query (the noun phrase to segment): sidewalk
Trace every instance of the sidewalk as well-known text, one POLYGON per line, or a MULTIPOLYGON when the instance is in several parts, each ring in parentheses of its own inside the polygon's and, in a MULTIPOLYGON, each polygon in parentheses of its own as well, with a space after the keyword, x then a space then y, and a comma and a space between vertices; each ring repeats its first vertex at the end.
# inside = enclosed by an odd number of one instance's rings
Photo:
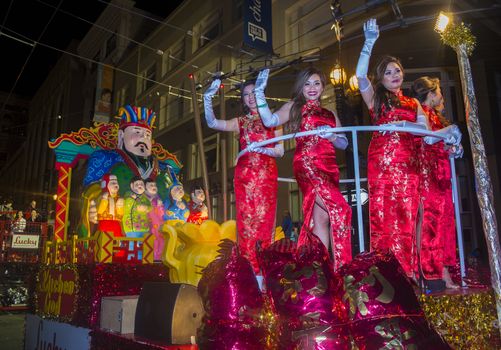
POLYGON ((24 329, 24 325, 25 313, 0 313, 0 340, 1 348, 5 350, 23 350, 24 329))

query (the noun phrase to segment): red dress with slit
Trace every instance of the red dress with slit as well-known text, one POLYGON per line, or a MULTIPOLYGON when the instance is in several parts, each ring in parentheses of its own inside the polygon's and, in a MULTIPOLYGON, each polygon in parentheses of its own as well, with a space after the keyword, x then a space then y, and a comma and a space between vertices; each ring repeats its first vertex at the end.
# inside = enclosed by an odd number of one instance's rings
MULTIPOLYGON (((303 216, 304 222, 301 229, 298 245, 310 244, 314 226, 313 213, 316 196, 321 200, 328 212, 330 224, 331 244, 334 257, 334 269, 350 261, 352 256, 351 247, 351 209, 339 190, 339 172, 336 160, 336 154, 334 146, 330 141, 317 135, 301 137, 296 139, 296 148, 293 161, 294 174, 303 196, 303 216)), ((318 101, 309 100, 302 108, 302 118, 300 128, 300 132, 317 129, 321 125, 336 127, 335 115, 330 111, 321 107, 318 101)))
MULTIPOLYGON (((264 248, 271 244, 275 228, 275 224, 277 197, 277 169, 275 159, 270 156, 253 152, 247 152, 238 159, 234 174, 234 181, 238 246, 243 254, 251 263, 256 273, 260 271, 256 258, 256 242, 261 241, 264 248)), ((240 145, 241 149, 246 148, 250 143, 262 141, 275 137, 274 129, 265 127, 258 114, 250 115, 238 117, 240 145)), ((269 145, 265 147, 274 147, 274 145, 269 145)))
MULTIPOLYGON (((393 132, 384 134, 380 132, 374 132, 368 150, 368 157, 367 172, 369 195, 370 245, 372 250, 392 250, 408 276, 413 276, 417 266, 416 237, 416 223, 420 200, 419 195, 419 154, 421 138, 408 133, 400 132, 393 132)), ((376 118, 373 110, 369 111, 374 125, 381 125, 396 121, 403 121, 416 122, 418 103, 414 99, 404 96, 400 91, 397 95, 401 105, 389 108, 383 107, 380 115, 376 118)))
MULTIPOLYGON (((449 160, 449 152, 443 148, 445 144, 441 141, 431 145, 423 143, 423 148, 421 164, 421 184, 420 191, 423 204, 423 220, 421 229, 420 265, 424 278, 429 279, 442 279, 443 266, 453 266, 456 262, 456 236, 454 214, 454 207, 452 199, 451 172, 449 160)), ((434 108, 423 105, 424 110, 428 116, 431 129, 435 131, 444 128, 434 108)))

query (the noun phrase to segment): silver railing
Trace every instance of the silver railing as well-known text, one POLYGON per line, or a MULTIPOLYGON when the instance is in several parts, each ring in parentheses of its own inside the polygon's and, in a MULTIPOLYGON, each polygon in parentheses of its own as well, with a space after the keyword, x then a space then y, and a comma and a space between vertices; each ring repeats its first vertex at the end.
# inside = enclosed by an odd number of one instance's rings
MULTIPOLYGON (((445 137, 428 130, 397 126, 389 124, 379 126, 368 126, 346 127, 332 128, 321 130, 313 130, 284 135, 263 141, 255 143, 255 147, 261 147, 270 144, 294 138, 315 135, 321 132, 326 133, 332 132, 337 133, 351 133, 352 137, 352 141, 354 174, 354 179, 342 179, 339 183, 355 183, 356 199, 358 237, 359 243, 359 252, 365 251, 364 231, 363 224, 361 194, 361 181, 366 181, 366 178, 361 178, 360 175, 358 144, 358 132, 372 132, 376 131, 385 132, 407 132, 421 136, 433 136, 440 139, 445 139, 445 137)), ((465 276, 465 263, 462 230, 458 196, 456 175, 454 158, 450 156, 451 177, 452 191, 455 215, 456 230, 459 254, 460 266, 460 270, 462 281, 462 285, 465 286, 463 279, 465 276)), ((295 179, 279 178, 279 181, 290 182, 294 182, 295 179)), ((247 147, 239 153, 237 159, 248 151, 247 147)))

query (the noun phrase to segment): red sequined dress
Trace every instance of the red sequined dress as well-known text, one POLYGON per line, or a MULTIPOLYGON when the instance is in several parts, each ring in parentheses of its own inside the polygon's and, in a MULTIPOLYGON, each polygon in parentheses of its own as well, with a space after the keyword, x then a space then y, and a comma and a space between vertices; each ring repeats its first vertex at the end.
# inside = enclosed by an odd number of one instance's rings
MULTIPOLYGON (((430 145, 423 143, 423 148, 421 164, 421 176, 420 191, 423 204, 423 220, 421 230, 420 267, 425 279, 442 279, 443 266, 452 266, 456 264, 456 236, 454 214, 454 207, 452 199, 451 172, 449 160, 449 152, 444 149, 443 141, 430 145)), ((436 131, 444 127, 434 109, 423 105, 424 111, 428 114, 431 130, 436 131)))
MULTIPOLYGON (((369 199, 370 241, 371 250, 392 250, 408 276, 413 276, 417 266, 416 239, 416 224, 420 200, 419 195, 419 154, 421 139, 409 133, 399 132, 386 133, 374 132, 368 150, 367 179, 368 177, 369 199)), ((397 94, 401 106, 394 106, 388 109, 383 105, 380 115, 376 118, 372 109, 370 113, 374 125, 380 125, 398 121, 405 121, 416 122, 418 103, 413 99, 403 96, 401 92, 397 94)))
MULTIPOLYGON (((238 243, 241 252, 251 263, 255 271, 259 271, 255 248, 257 241, 261 241, 264 248, 271 244, 275 227, 277 196, 277 169, 275 159, 270 156, 253 152, 249 152, 242 155, 238 160, 234 174, 234 181, 238 243)), ((240 143, 241 150, 245 148, 251 143, 263 141, 275 137, 274 128, 265 128, 258 114, 250 114, 238 118, 240 143)), ((274 145, 269 145, 265 147, 274 147, 274 145)))
MULTIPOLYGON (((334 258, 334 269, 338 268, 351 260, 351 209, 339 190, 339 172, 336 160, 336 154, 334 146, 330 141, 317 135, 301 137, 296 139, 296 148, 293 161, 294 175, 303 195, 303 216, 304 222, 301 229, 298 245, 310 244, 314 225, 313 212, 316 196, 320 199, 328 211, 329 216, 332 247, 334 258)), ((321 125, 336 127, 336 121, 333 113, 321 107, 318 101, 309 100, 302 108, 302 118, 300 128, 300 132, 317 129, 321 125)))

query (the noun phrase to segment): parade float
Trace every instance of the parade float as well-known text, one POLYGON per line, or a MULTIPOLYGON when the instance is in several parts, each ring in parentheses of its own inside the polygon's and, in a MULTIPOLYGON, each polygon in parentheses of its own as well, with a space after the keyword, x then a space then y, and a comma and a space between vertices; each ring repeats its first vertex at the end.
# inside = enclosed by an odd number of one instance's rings
POLYGON ((54 239, 45 244, 42 261, 33 274, 30 297, 30 311, 26 319, 25 349, 382 349, 449 349, 448 342, 453 348, 488 349, 499 346, 499 331, 495 326, 495 303, 491 289, 473 279, 470 285, 480 287, 468 293, 416 296, 415 291, 396 260, 390 253, 361 253, 351 263, 334 272, 327 251, 318 240, 307 248, 282 238, 266 248, 257 247, 259 260, 265 279, 264 288, 259 287, 250 263, 240 254, 236 243, 236 226, 234 220, 219 224, 206 218, 204 213, 186 213, 189 209, 205 207, 199 202, 187 203, 178 174, 181 166, 175 156, 151 140, 151 130, 155 120, 154 112, 145 108, 126 106, 119 110, 120 124, 100 124, 61 136, 48 144, 56 153, 56 168, 59 172, 54 239), (72 172, 81 159, 88 159, 80 194, 80 206, 73 207, 72 201, 72 172), (80 217, 77 229, 69 233, 69 210, 79 211, 80 217))

